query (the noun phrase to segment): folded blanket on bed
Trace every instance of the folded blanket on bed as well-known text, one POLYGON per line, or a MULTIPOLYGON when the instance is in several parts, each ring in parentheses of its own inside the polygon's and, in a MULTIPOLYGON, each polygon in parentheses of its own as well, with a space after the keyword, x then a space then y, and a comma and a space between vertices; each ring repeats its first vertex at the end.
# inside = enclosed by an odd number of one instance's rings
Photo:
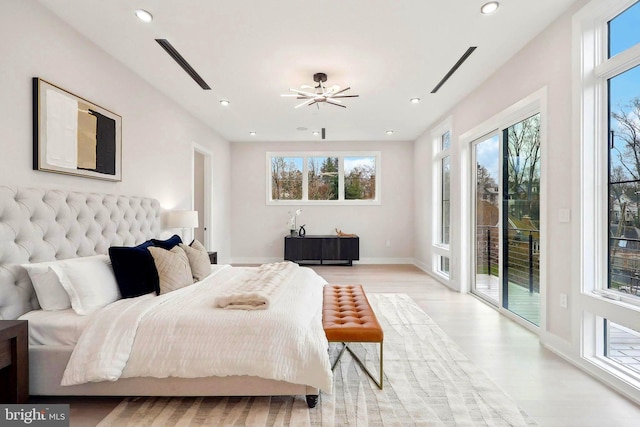
POLYGON ((215 299, 214 306, 227 309, 242 309, 246 310, 263 309, 268 309, 280 295, 283 288, 283 281, 288 280, 292 277, 293 272, 298 268, 297 264, 288 261, 279 263, 263 264, 250 275, 222 294, 215 299))

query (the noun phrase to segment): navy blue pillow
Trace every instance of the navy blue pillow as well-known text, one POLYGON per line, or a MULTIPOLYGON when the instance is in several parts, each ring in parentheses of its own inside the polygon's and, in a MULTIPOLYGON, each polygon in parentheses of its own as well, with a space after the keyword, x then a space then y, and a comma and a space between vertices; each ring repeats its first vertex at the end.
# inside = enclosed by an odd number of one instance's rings
POLYGON ((132 298, 153 292, 160 294, 159 280, 157 270, 152 256, 147 248, 154 245, 152 241, 147 241, 135 247, 109 247, 109 254, 116 279, 122 298, 132 298))
POLYGON ((171 250, 174 247, 181 243, 183 243, 179 235, 174 234, 173 236, 165 240, 151 239, 151 241, 153 245, 167 250, 171 250))

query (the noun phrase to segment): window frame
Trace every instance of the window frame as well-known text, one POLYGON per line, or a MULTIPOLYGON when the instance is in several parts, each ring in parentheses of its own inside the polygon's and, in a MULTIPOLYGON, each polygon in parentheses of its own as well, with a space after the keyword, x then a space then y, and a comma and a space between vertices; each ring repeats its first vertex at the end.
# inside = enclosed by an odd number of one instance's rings
POLYGON ((379 205, 381 204, 382 166, 382 156, 380 151, 267 151, 266 156, 266 204, 271 206, 294 205, 379 205), (272 199, 272 190, 271 159, 274 157, 294 157, 303 159, 302 178, 302 199, 298 200, 286 200, 272 199), (345 199, 345 195, 344 186, 345 182, 344 165, 344 159, 350 157, 375 157, 375 198, 370 200, 355 200, 345 199), (338 158, 338 174, 339 178, 338 187, 338 200, 308 200, 308 187, 309 183, 308 170, 308 158, 327 157, 338 158))
POLYGON ((577 208, 580 213, 578 226, 580 255, 574 269, 574 276, 579 284, 573 314, 575 319, 574 336, 579 337, 575 344, 585 367, 598 375, 608 374, 607 380, 625 394, 637 396, 640 389, 640 376, 607 359, 605 352, 605 319, 626 327, 640 324, 640 305, 637 298, 627 297, 622 293, 608 288, 609 278, 609 108, 608 80, 640 64, 640 43, 608 58, 608 22, 635 4, 638 0, 593 0, 573 16, 574 118, 574 138, 579 146, 576 150, 578 162, 579 187, 574 187, 580 194, 577 208))
POLYGON ((445 280, 450 280, 451 276, 451 244, 452 240, 451 231, 451 213, 452 191, 451 178, 453 174, 454 163, 452 157, 452 148, 454 144, 452 126, 452 118, 448 117, 432 129, 431 133, 432 147, 433 185, 432 238, 432 249, 433 253, 432 268, 433 272, 445 280), (443 173, 443 160, 449 156, 449 243, 443 243, 443 182, 444 178, 443 173), (449 133, 449 147, 444 150, 442 146, 443 136, 449 133), (448 259, 449 271, 445 271, 442 267, 445 262, 444 258, 448 259))

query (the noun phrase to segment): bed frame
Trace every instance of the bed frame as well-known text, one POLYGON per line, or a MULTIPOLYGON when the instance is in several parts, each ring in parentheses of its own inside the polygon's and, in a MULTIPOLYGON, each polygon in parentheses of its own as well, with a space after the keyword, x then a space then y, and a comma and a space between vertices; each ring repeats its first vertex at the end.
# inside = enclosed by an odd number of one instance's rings
MULTIPOLYGON (((39 309, 36 294, 26 271, 20 264, 88 256, 107 253, 110 246, 132 246, 160 235, 160 206, 157 200, 146 198, 0 186, 0 320, 12 320, 29 311, 39 309)), ((113 382, 103 382, 61 387, 60 381, 73 348, 61 346, 30 346, 30 395, 179 396, 248 396, 271 395, 306 395, 309 407, 315 406, 319 390, 310 386, 247 376, 192 378, 126 378, 113 382)))

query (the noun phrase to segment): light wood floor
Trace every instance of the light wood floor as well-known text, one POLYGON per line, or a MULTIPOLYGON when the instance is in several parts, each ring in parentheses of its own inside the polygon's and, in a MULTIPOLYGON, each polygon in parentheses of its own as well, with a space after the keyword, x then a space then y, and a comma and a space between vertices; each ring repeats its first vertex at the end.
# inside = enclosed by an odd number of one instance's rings
MULTIPOLYGON (((480 368, 542 426, 583 427, 614 427, 637 426, 640 419, 640 407, 542 347, 536 335, 503 316, 473 296, 460 294, 450 290, 415 267, 403 265, 357 265, 353 267, 322 266, 313 268, 331 283, 345 283, 362 284, 368 293, 405 293, 411 296, 428 315, 445 331, 480 368)), ((119 398, 54 398, 48 399, 38 398, 38 402, 58 402, 71 403, 71 426, 94 426, 119 403, 119 398)))

